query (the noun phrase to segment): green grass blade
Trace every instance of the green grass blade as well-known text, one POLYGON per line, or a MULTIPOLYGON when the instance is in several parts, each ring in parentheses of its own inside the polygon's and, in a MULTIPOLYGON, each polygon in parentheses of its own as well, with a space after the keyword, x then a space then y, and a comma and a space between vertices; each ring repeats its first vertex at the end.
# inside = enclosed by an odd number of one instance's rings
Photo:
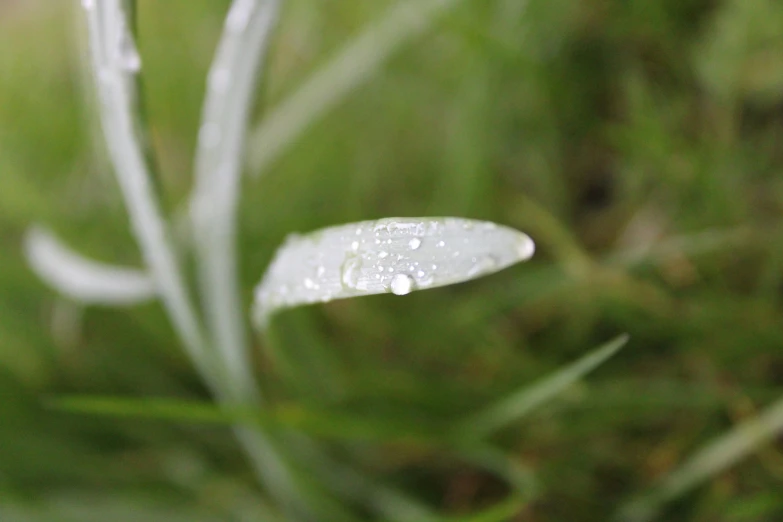
POLYGON ((260 174, 275 160, 314 122, 345 98, 353 89, 370 78, 391 55, 405 43, 426 30, 439 14, 456 4, 457 0, 403 0, 392 5, 377 22, 370 24, 334 57, 318 70, 296 91, 271 112, 250 135, 249 162, 251 171, 256 175, 260 174))
POLYGON ((248 406, 227 404, 217 405, 212 403, 160 398, 133 398, 73 395, 46 399, 43 404, 50 408, 74 413, 116 417, 194 423, 221 424, 228 425, 232 424, 282 427, 330 440, 360 442, 393 443, 426 448, 437 448, 442 442, 443 426, 422 424, 418 419, 405 420, 353 415, 328 410, 320 411, 298 405, 279 405, 274 408, 256 408, 248 406))
POLYGON ((236 422, 249 423, 254 415, 248 408, 243 410, 218 407, 214 404, 172 399, 158 399, 130 398, 74 395, 70 396, 48 398, 43 401, 44 406, 54 409, 75 413, 117 417, 142 418, 183 422, 229 424, 236 422))
POLYGON ((513 489, 516 496, 527 502, 531 501, 538 491, 538 484, 532 470, 520 462, 517 458, 494 447, 485 444, 481 444, 476 447, 458 450, 458 456, 463 460, 478 466, 502 479, 513 489))
POLYGON ((624 522, 641 522, 653 519, 666 503, 674 500, 747 457, 762 445, 772 439, 783 430, 783 399, 780 399, 756 417, 740 424, 707 444, 679 467, 662 480, 659 486, 649 493, 632 500, 620 510, 617 520, 624 522))
POLYGON ((455 517, 449 517, 441 519, 444 522, 505 522, 511 519, 521 511, 527 502, 525 498, 517 495, 510 495, 510 496, 494 505, 479 512, 455 517))
POLYGON ((475 439, 484 437, 520 419, 561 392, 566 388, 610 358, 625 345, 629 337, 624 334, 601 346, 563 369, 531 386, 526 386, 519 391, 485 409, 459 425, 457 435, 462 438, 475 439))

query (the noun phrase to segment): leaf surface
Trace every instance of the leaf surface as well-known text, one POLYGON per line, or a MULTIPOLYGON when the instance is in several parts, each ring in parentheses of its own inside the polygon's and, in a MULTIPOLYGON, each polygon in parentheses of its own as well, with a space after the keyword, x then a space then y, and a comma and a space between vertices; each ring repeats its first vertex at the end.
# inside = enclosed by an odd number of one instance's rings
POLYGON ((533 256, 535 246, 531 238, 522 232, 489 222, 455 218, 386 218, 375 221, 367 221, 326 228, 303 236, 292 235, 278 251, 255 293, 255 316, 261 325, 278 309, 357 296, 390 293, 404 295, 415 290, 433 288, 467 281, 502 269, 533 256))

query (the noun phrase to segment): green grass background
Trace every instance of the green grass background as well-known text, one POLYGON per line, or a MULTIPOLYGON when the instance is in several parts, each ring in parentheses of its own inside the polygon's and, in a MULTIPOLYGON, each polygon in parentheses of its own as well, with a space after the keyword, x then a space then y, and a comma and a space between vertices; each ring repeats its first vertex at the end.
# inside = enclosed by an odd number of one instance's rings
MULTIPOLYGON (((256 341, 257 371, 281 411, 293 419, 315 413, 341 458, 453 515, 485 507, 504 496, 508 486, 477 465, 403 435, 408 428, 458 420, 565 365, 623 331, 632 335, 627 347, 578 386, 492 438, 508 461, 531 469, 540 489, 532 501, 507 521, 607 521, 624 500, 647 489, 704 443, 783 396, 783 4, 774 0, 529 0, 463 0, 422 37, 405 46, 380 72, 316 124, 260 179, 245 178, 241 213, 242 276, 246 302, 276 248, 287 234, 345 222, 392 216, 448 215, 491 220, 527 231, 539 244, 535 260, 480 280, 400 298, 388 295, 341 301, 283 313, 275 319, 270 342, 256 341)), ((34 221, 49 225, 79 251, 113 263, 141 263, 97 129, 83 53, 85 37, 76 2, 4 1, 0 5, 0 512, 3 520, 261 520, 267 504, 229 430, 220 424, 83 415, 46 409, 42 400, 71 393, 207 401, 208 396, 186 359, 158 303, 130 309, 80 308, 49 291, 27 268, 20 247, 24 231, 34 221)), ((205 76, 228 3, 204 0, 138 1, 138 31, 151 136, 158 158, 168 213, 179 216, 186 202, 205 76)), ((258 118, 392 2, 290 0, 285 6, 258 97, 258 118)), ((783 521, 783 446, 780 439, 670 505, 664 521, 783 521)))

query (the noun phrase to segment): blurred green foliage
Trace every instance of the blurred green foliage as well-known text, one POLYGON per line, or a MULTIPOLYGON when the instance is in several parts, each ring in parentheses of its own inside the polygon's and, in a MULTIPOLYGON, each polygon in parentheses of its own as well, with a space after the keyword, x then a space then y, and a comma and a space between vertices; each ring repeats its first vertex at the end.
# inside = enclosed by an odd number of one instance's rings
MULTIPOLYGON (((452 516, 490 505, 507 491, 496 477, 471 461, 399 438, 400 427, 460 419, 565 365, 621 331, 632 334, 629 347, 569 393, 493 437, 509 465, 522 465, 535 476, 539 490, 533 502, 501 516, 520 521, 607 520, 622 502, 677 466, 691 451, 783 394, 783 345, 783 3, 773 0, 463 0, 428 33, 397 54, 379 74, 318 123, 260 179, 246 179, 241 212, 242 275, 247 299, 278 244, 291 232, 386 216, 454 215, 496 221, 531 233, 540 247, 534 261, 479 281, 404 297, 368 297, 286 312, 274 321, 269 342, 256 345, 258 371, 271 395, 293 415, 314 411, 324 433, 346 435, 334 450, 373 477, 400 485, 452 516), (374 434, 368 441, 348 436, 353 428, 374 434)), ((70 393, 208 401, 157 303, 133 309, 81 308, 56 296, 32 275, 21 256, 21 237, 30 223, 45 222, 86 255, 127 265, 141 262, 95 124, 92 94, 84 72, 84 35, 75 2, 0 2, 0 514, 1 520, 263 520, 268 509, 228 429, 221 425, 81 415, 45 409, 41 399, 70 393)), ((205 77, 228 2, 138 0, 138 29, 150 133, 161 169, 166 206, 175 221, 184 211, 205 77)), ((391 2, 288 0, 259 93, 258 118, 391 2)), ((665 520, 746 522, 783 519, 783 447, 779 440, 673 505, 665 520)))

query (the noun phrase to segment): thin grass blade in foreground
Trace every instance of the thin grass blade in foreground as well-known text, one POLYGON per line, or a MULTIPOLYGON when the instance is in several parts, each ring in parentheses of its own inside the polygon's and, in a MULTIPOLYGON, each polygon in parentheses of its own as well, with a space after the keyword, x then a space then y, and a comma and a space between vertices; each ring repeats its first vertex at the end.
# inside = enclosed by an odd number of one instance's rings
POLYGON ((340 102, 346 95, 363 82, 368 80, 393 53, 409 40, 425 31, 439 14, 456 4, 460 0, 401 0, 387 9, 377 22, 371 24, 322 67, 313 73, 307 81, 270 113, 250 135, 249 166, 254 175, 260 174, 274 161, 315 121, 340 102))
POLYGON ((457 434, 466 439, 477 439, 485 437, 493 432, 521 419, 533 410, 548 401, 614 355, 626 344, 629 338, 627 334, 624 334, 603 345, 561 370, 537 383, 528 386, 473 416, 460 425, 457 434))
POLYGON ((293 236, 280 248, 256 291, 254 315, 259 325, 263 325, 274 310, 337 299, 390 292, 400 296, 418 289, 432 288, 467 281, 502 269, 533 256, 535 245, 530 237, 513 229, 488 222, 454 218, 387 218, 327 228, 302 236, 293 236))
POLYGON ((761 445, 769 441, 783 431, 783 399, 780 399, 757 417, 746 421, 709 443, 673 472, 663 479, 660 485, 651 492, 632 501, 621 510, 616 519, 621 522, 644 522, 655 518, 666 503, 674 500, 750 455, 761 445))
POLYGON ((156 289, 151 277, 142 270, 105 264, 88 259, 73 251, 65 245, 50 231, 41 227, 32 227, 27 233, 25 240, 25 253, 29 264, 38 277, 60 293, 74 300, 85 304, 132 305, 147 301, 156 296, 156 289))

